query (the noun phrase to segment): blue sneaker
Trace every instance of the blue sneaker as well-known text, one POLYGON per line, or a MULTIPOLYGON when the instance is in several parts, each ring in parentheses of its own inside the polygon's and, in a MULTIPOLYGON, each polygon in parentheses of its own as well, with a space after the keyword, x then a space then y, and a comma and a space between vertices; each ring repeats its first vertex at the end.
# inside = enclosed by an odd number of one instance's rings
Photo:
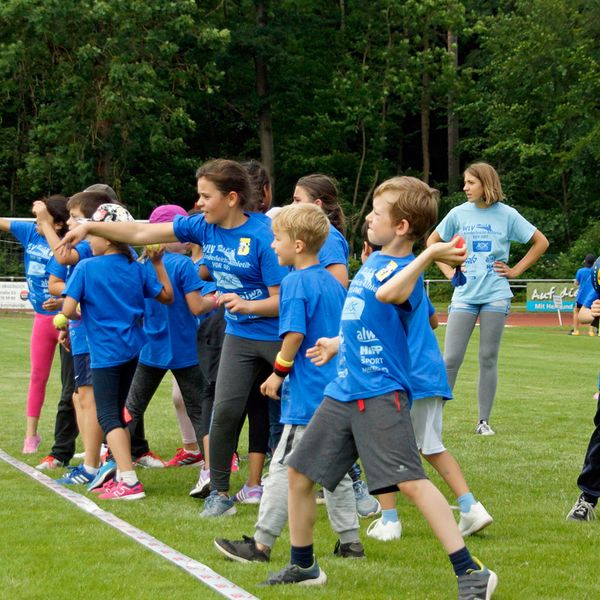
POLYGON ((94 479, 88 484, 87 490, 90 491, 100 487, 111 477, 116 473, 117 467, 116 462, 112 459, 108 460, 102 465, 94 479))
POLYGON ((355 496, 358 515, 362 518, 366 518, 374 516, 381 511, 381 506, 377 499, 369 494, 366 483, 362 480, 358 480, 352 483, 355 496))
POLYGON ((234 505, 234 499, 220 495, 217 490, 213 490, 205 500, 204 507, 199 516, 203 518, 208 518, 224 516, 230 516, 236 514, 237 511, 234 505))
POLYGON ((70 470, 62 477, 56 480, 57 483, 67 485, 84 484, 88 484, 94 479, 94 475, 86 471, 84 467, 83 463, 82 463, 74 467, 68 469, 70 470))
POLYGON ((268 579, 259 585, 265 586, 285 584, 294 584, 306 586, 315 585, 322 585, 326 583, 327 579, 325 572, 320 569, 316 560, 314 560, 313 565, 308 568, 302 568, 297 565, 291 563, 287 565, 279 572, 271 574, 268 579))

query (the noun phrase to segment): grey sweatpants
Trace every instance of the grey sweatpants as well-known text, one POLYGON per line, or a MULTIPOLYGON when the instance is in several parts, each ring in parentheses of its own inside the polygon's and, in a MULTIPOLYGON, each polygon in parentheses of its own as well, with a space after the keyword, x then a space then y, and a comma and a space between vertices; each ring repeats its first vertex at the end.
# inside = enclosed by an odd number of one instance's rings
MULTIPOLYGON (((281 438, 270 463, 269 474, 265 481, 254 538, 258 542, 272 548, 288 519, 288 474, 287 459, 300 440, 306 428, 305 426, 287 424, 284 428, 281 438)), ((332 493, 325 490, 325 500, 329 519, 333 529, 339 536, 341 543, 347 543, 359 540, 359 525, 357 513, 355 496, 350 477, 346 475, 332 493)))

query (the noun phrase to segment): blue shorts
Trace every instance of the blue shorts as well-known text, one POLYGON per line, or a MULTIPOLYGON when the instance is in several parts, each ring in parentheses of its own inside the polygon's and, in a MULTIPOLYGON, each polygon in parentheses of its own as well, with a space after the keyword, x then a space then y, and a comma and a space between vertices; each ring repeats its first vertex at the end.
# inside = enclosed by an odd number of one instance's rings
POLYGON ((476 304, 468 303, 460 301, 453 301, 448 308, 448 312, 454 312, 469 313, 474 315, 478 315, 483 312, 492 312, 504 314, 506 316, 509 314, 511 302, 510 298, 502 299, 486 303, 476 304))
POLYGON ((80 387, 92 385, 92 374, 91 370, 90 353, 73 356, 75 376, 74 377, 76 390, 80 387))

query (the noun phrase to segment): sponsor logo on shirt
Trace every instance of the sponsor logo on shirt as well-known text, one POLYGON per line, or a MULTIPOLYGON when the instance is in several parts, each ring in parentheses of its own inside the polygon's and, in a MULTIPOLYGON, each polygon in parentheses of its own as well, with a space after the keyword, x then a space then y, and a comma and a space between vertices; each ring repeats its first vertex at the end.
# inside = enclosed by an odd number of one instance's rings
POLYGON ((250 251, 251 238, 240 238, 237 253, 239 255, 248 255, 250 251))
POLYGON ((396 269, 398 265, 395 261, 390 261, 386 266, 381 269, 375 274, 375 278, 380 282, 384 281, 388 277, 390 276, 392 272, 396 269))
POLYGON ((492 248, 492 244, 491 240, 473 240, 473 252, 491 252, 492 248))
POLYGON ((363 327, 358 330, 356 335, 356 339, 361 342, 378 341, 377 336, 370 330, 363 327))

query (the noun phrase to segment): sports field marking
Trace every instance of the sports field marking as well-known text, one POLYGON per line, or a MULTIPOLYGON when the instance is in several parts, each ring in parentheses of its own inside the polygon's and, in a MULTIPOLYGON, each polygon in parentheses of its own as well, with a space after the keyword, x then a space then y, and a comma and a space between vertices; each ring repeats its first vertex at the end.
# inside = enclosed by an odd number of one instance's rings
POLYGON ((18 470, 24 473, 57 494, 75 505, 79 508, 111 526, 180 568, 224 597, 235 600, 258 600, 258 598, 231 582, 205 565, 173 549, 144 531, 139 529, 111 513, 104 510, 88 498, 77 493, 67 487, 59 485, 52 479, 28 465, 18 460, 6 453, 0 448, 0 458, 18 470))

